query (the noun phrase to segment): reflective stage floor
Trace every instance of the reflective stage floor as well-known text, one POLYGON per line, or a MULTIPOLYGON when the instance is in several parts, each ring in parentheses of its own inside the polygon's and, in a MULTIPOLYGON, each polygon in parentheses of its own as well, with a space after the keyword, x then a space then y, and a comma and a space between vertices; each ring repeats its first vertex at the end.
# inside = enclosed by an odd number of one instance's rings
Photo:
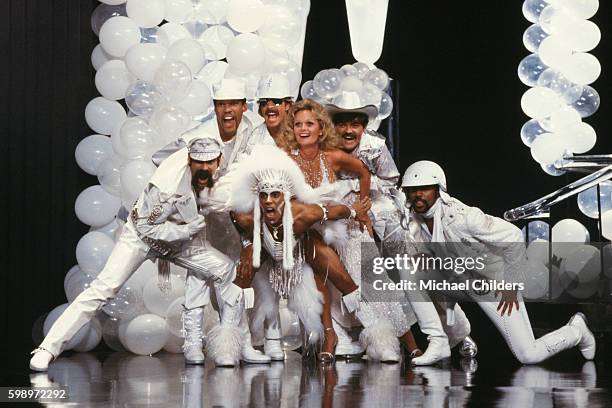
POLYGON ((496 359, 493 355, 474 360, 453 359, 437 366, 414 368, 405 363, 392 365, 359 361, 338 361, 334 366, 323 368, 311 361, 305 362, 298 353, 289 352, 286 361, 265 365, 244 365, 234 368, 215 368, 211 360, 203 366, 185 366, 182 354, 161 353, 151 356, 137 356, 125 352, 68 353, 52 363, 48 373, 12 373, 7 379, 14 386, 68 386, 69 400, 44 404, 48 406, 109 407, 235 407, 245 406, 262 407, 396 407, 441 407, 492 406, 517 408, 532 407, 612 407, 610 364, 601 360, 585 363, 576 355, 558 356, 547 364, 535 366, 521 366, 509 361, 496 359))

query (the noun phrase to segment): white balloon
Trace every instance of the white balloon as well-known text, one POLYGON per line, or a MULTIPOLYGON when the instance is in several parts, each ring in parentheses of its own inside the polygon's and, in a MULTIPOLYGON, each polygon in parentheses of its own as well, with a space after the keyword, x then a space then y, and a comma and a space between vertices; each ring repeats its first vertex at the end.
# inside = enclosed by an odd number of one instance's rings
POLYGON ((549 35, 537 24, 533 24, 524 32, 523 37, 523 43, 526 48, 532 53, 536 53, 541 43, 549 35))
POLYGON ((147 260, 134 272, 126 282, 123 286, 129 287, 137 293, 142 294, 144 287, 148 281, 157 276, 157 267, 151 260, 147 260))
POLYGON ((99 227, 107 224, 113 220, 117 213, 121 205, 121 201, 116 197, 108 193, 101 186, 98 185, 87 188, 80 193, 75 202, 75 212, 78 219, 85 224, 90 226, 99 227))
POLYGON ((612 181, 607 180, 599 184, 599 199, 598 201, 597 186, 592 187, 578 194, 577 199, 578 207, 582 213, 591 218, 598 219, 599 217, 599 207, 601 207, 602 214, 612 209, 612 181))
POLYGON ((284 5, 275 5, 271 4, 265 6, 265 11, 266 17, 263 25, 259 28, 258 33, 268 48, 275 50, 276 52, 285 50, 296 45, 301 38, 302 30, 302 25, 299 16, 284 5))
POLYGON ((165 318, 169 307, 175 300, 185 294, 185 285, 184 280, 178 278, 178 277, 171 275, 170 278, 171 289, 165 292, 162 291, 158 286, 159 282, 157 277, 150 280, 145 286, 143 290, 143 296, 144 304, 150 312, 165 318))
MULTIPOLYGON (((330 99, 340 94, 342 90, 341 86, 341 82, 345 75, 338 69, 325 69, 316 74, 313 80, 313 87, 317 94, 327 99, 330 99)), ((366 88, 365 83, 362 91, 366 88)), ((363 103, 370 103, 365 101, 362 100, 363 103)))
POLYGON ((195 40, 190 38, 188 39, 180 39, 173 43, 168 50, 166 58, 169 60, 175 60, 180 61, 186 64, 192 74, 193 73, 200 71, 206 62, 203 47, 195 40))
POLYGON ((95 277, 89 274, 83 272, 77 264, 66 274, 64 281, 64 289, 68 302, 73 302, 76 297, 82 293, 85 289, 89 288, 91 283, 95 277))
POLYGON ((565 146, 562 140, 557 135, 550 133, 546 133, 541 135, 532 142, 531 147, 531 153, 534 160, 541 164, 551 164, 562 158, 565 151, 565 146))
POLYGON ((121 192, 120 171, 122 164, 121 158, 116 155, 112 155, 101 162, 97 170, 97 174, 99 183, 106 191, 115 196, 119 197, 121 192))
POLYGON ((233 38, 227 49, 227 63, 231 66, 233 71, 237 74, 246 74, 255 71, 263 66, 266 54, 264 45, 257 35, 250 33, 243 33, 233 38))
POLYGON ((154 78, 154 85, 165 95, 172 101, 180 101, 185 95, 192 81, 192 72, 186 64, 180 61, 172 60, 167 59, 160 67, 157 71, 154 78))
POLYGON ((114 247, 114 241, 102 232, 89 232, 82 237, 77 244, 76 251, 76 258, 81 270, 85 273, 93 275, 97 275, 103 268, 114 247))
POLYGON ((120 342, 118 330, 121 322, 120 319, 108 318, 104 323, 102 329, 102 338, 105 344, 114 351, 127 351, 120 342))
POLYGON ((101 28, 104 23, 109 19, 116 16, 127 16, 126 8, 126 4, 115 5, 99 4, 94 10, 91 15, 90 24, 91 22, 91 28, 95 35, 98 36, 101 28))
POLYGON ((595 130, 587 123, 580 122, 560 129, 557 133, 558 137, 562 140, 567 149, 574 153, 579 154, 585 153, 592 149, 596 142, 597 138, 595 130))
POLYGON ((164 0, 129 0, 126 7, 127 15, 139 26, 148 28, 156 26, 164 20, 165 14, 165 4, 164 0))
POLYGON ((97 175, 97 169, 101 162, 113 154, 112 142, 108 136, 94 134, 87 137, 80 141, 75 150, 75 158, 77 163, 82 170, 91 175, 97 175))
POLYGON ((521 106, 526 115, 532 118, 539 119, 548 117, 559 108, 564 105, 562 99, 553 90, 543 87, 537 86, 530 89, 525 92, 521 100, 521 106))
POLYGON ((115 236, 121 232, 125 223, 124 221, 118 218, 114 218, 111 222, 102 226, 98 227, 91 227, 89 231, 90 232, 94 231, 101 232, 108 236, 112 239, 116 241, 115 236))
POLYGON ((530 54, 521 61, 518 67, 518 75, 520 80, 525 84, 529 86, 536 86, 541 76, 548 69, 547 65, 543 63, 538 54, 530 54))
POLYGON ((597 58, 590 54, 586 53, 574 53, 559 69, 567 79, 580 85, 587 85, 595 82, 601 73, 601 66, 597 58))
POLYGON ((549 268, 544 264, 536 260, 534 261, 531 260, 527 263, 528 269, 526 274, 525 287, 521 294, 528 299, 539 299, 546 295, 548 291, 549 273, 549 268))
POLYGON ((588 19, 594 16, 598 10, 599 4, 599 0, 557 0, 556 2, 558 6, 563 8, 570 14, 580 19, 588 19))
POLYGON ((128 116, 122 106, 117 101, 112 101, 102 97, 96 97, 88 103, 85 109, 85 118, 88 125, 91 129, 100 134, 106 135, 110 135, 114 127, 128 116))
POLYGON ((574 126, 581 123, 581 118, 579 113, 572 107, 566 105, 557 110, 553 112, 550 118, 551 128, 552 132, 557 133, 563 129, 569 126, 574 126))
POLYGON ((533 23, 538 23, 541 14, 544 8, 545 8, 550 4, 544 0, 526 0, 523 4, 522 9, 524 15, 527 20, 533 23))
POLYGON ((110 100, 116 100, 123 99, 128 86, 136 79, 127 69, 125 62, 121 60, 112 60, 105 63, 97 72, 95 76, 95 84, 97 89, 102 96, 110 100))
POLYGON ((191 0, 165 0, 166 5, 165 9, 166 9, 165 19, 170 22, 175 23, 182 23, 186 22, 194 11, 194 8, 191 0))
POLYGON ((180 24, 170 22, 165 24, 160 27, 159 32, 163 34, 163 38, 161 44, 166 47, 170 47, 173 43, 181 39, 191 38, 191 35, 187 29, 180 24))
POLYGON ((227 62, 223 61, 212 61, 205 65, 200 72, 199 71, 195 78, 199 81, 202 81, 207 84, 210 89, 213 85, 217 84, 223 79, 228 68, 227 62))
POLYGON ((127 163, 121 170, 121 183, 122 195, 125 194, 129 197, 137 198, 143 191, 156 169, 155 165, 152 162, 140 160, 135 160, 127 163))
POLYGON ((229 2, 226 0, 202 0, 195 6, 194 19, 198 20, 210 25, 222 24, 222 23, 226 22, 227 12, 229 2))
POLYGON ((595 48, 599 43, 601 39, 601 33, 597 25, 591 21, 577 20, 576 21, 559 33, 558 36, 570 48, 574 51, 581 52, 587 52, 595 48))
POLYGON ((168 332, 166 326, 165 320, 157 315, 149 314, 134 317, 126 326, 122 338, 126 347, 135 354, 144 355, 154 354, 162 349, 166 342, 168 332))
POLYGON ((521 139, 526 146, 530 147, 533 142, 538 136, 542 134, 547 133, 545 129, 542 128, 537 119, 531 119, 525 123, 522 127, 520 132, 521 134, 521 139))
POLYGON ((354 75, 349 75, 351 76, 345 76, 341 81, 341 85, 342 91, 349 92, 360 92, 363 86, 363 82, 358 77, 354 75))
POLYGON ((579 222, 573 219, 562 219, 553 226, 552 230, 553 252, 557 257, 562 258, 566 257, 575 248, 575 244, 585 244, 589 239, 589 235, 587 229, 579 222))
POLYGON ((263 4, 260 0, 230 0, 227 10, 227 20, 230 27, 236 31, 243 33, 246 33, 255 31, 261 27, 266 17, 266 11, 263 4))
POLYGON ((165 316, 166 322, 168 329, 172 335, 180 337, 184 337, 182 322, 182 314, 184 310, 183 304, 185 303, 185 296, 180 296, 173 301, 169 306, 164 316, 165 316))
POLYGON ((190 86, 184 99, 178 105, 178 107, 183 109, 190 115, 195 116, 207 112, 212 103, 212 96, 208 85, 201 81, 193 81, 190 86))
POLYGON ((115 296, 106 303, 102 308, 103 312, 108 316, 112 318, 120 319, 124 321, 128 320, 144 312, 146 312, 144 306, 141 293, 139 289, 134 289, 125 285, 124 285, 115 296))
POLYGON ((188 130, 191 125, 191 117, 183 108, 172 106, 164 106, 153 114, 151 117, 150 124, 157 132, 160 136, 161 139, 167 143, 176 139, 183 133, 188 130))
POLYGON ((382 91, 386 90, 389 85, 389 77, 386 72, 380 69, 376 68, 371 70, 366 74, 364 78, 364 82, 370 83, 378 88, 382 91))
POLYGON ((115 57, 123 58, 125 54, 130 47, 139 43, 141 38, 140 30, 137 24, 128 17, 118 16, 110 19, 101 27, 99 36, 101 45, 107 53, 115 57))
POLYGON ((600 252, 596 247, 588 245, 578 245, 571 251, 567 257, 563 259, 560 268, 562 272, 568 274, 571 279, 577 279, 579 283, 586 283, 598 279, 601 269, 600 252))
POLYGON ((601 223, 602 223, 602 236, 609 240, 612 240, 612 210, 607 210, 609 211, 603 212, 602 217, 601 223))
POLYGON ((538 51, 540 58, 545 65, 554 68, 559 69, 565 65, 572 55, 572 50, 562 38, 556 35, 551 35, 542 41, 538 51))
POLYGON ((152 82, 156 71, 162 64, 165 60, 167 51, 165 47, 159 44, 151 43, 141 43, 130 48, 126 54, 125 59, 126 65, 128 70, 139 79, 149 82, 152 82))
POLYGON ((222 25, 216 25, 208 28, 198 39, 198 41, 202 46, 205 52, 205 58, 208 60, 219 60, 225 58, 227 54, 227 48, 229 44, 235 36, 231 29, 222 25))
MULTIPOLYGON (((126 91, 125 100, 127 106, 133 114, 138 115, 148 116, 160 108, 169 101, 169 96, 163 94, 160 88, 154 84, 143 80, 138 80, 130 85, 126 91)), ((126 157, 126 152, 120 147, 115 151, 125 157, 126 157)), ((116 145, 115 140, 111 135, 115 147, 116 145)))
MULTIPOLYGON (((163 350, 169 353, 178 354, 184 353, 182 347, 184 343, 184 338, 176 336, 172 332, 168 333, 166 342, 163 348, 163 350)), ((198 367, 197 365, 192 367, 198 367)))
POLYGON ((120 141, 125 153, 125 157, 130 159, 143 158, 158 147, 158 140, 160 139, 156 132, 153 130, 145 120, 139 117, 132 118, 128 118, 121 127, 120 132, 120 141))
POLYGON ((378 115, 377 119, 382 120, 390 116, 393 110, 393 101, 391 97, 385 92, 383 92, 378 107, 378 115))
POLYGON ((542 164, 540 165, 543 171, 549 175, 554 176, 559 176, 564 174, 567 172, 564 170, 562 170, 557 167, 557 163, 560 163, 558 162, 554 162, 556 163, 548 164, 542 164))
POLYGON ((91 61, 92 65, 96 71, 107 62, 115 58, 105 52, 100 43, 93 49, 91 56, 91 61))
POLYGON ((600 105, 600 97, 598 93, 595 89, 590 86, 580 87, 581 91, 577 98, 572 102, 572 106, 578 111, 583 118, 588 117, 595 113, 598 109, 600 105))
POLYGON ((88 329, 81 340, 75 344, 71 349, 78 352, 87 352, 92 350, 97 347, 100 342, 102 338, 102 327, 99 321, 95 319, 90 320, 88 329))
POLYGON ((529 261, 535 262, 539 262, 545 265, 549 265, 549 242, 548 240, 536 238, 528 244, 526 255, 529 261))

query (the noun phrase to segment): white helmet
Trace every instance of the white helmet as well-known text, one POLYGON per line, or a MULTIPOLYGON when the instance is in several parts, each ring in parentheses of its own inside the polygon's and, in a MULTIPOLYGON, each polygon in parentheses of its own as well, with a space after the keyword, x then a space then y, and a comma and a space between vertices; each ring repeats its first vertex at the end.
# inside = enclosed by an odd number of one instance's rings
POLYGON ((443 169, 437 164, 431 161, 423 160, 414 163, 407 168, 402 179, 401 187, 412 187, 432 185, 439 185, 442 190, 446 192, 446 178, 443 169))

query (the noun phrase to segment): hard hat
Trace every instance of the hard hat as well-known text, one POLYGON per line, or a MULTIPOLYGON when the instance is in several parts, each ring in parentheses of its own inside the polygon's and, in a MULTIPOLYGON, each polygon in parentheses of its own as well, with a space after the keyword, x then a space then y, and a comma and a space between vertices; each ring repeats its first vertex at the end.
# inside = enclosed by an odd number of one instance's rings
POLYGON ((423 161, 419 161, 414 163, 407 168, 402 179, 401 187, 414 187, 432 185, 439 185, 442 190, 446 192, 446 178, 443 169, 437 164, 434 162, 425 160, 423 161))

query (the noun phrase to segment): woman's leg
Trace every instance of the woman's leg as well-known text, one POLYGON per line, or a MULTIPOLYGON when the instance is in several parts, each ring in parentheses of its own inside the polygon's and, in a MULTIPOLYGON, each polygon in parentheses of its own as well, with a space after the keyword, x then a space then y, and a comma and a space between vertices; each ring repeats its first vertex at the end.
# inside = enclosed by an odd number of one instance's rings
POLYGON ((333 328, 331 312, 331 295, 327 286, 319 275, 315 274, 314 278, 317 288, 323 294, 323 308, 321 318, 324 330, 324 339, 321 351, 324 352, 334 354, 335 344, 336 346, 337 337, 333 328))

